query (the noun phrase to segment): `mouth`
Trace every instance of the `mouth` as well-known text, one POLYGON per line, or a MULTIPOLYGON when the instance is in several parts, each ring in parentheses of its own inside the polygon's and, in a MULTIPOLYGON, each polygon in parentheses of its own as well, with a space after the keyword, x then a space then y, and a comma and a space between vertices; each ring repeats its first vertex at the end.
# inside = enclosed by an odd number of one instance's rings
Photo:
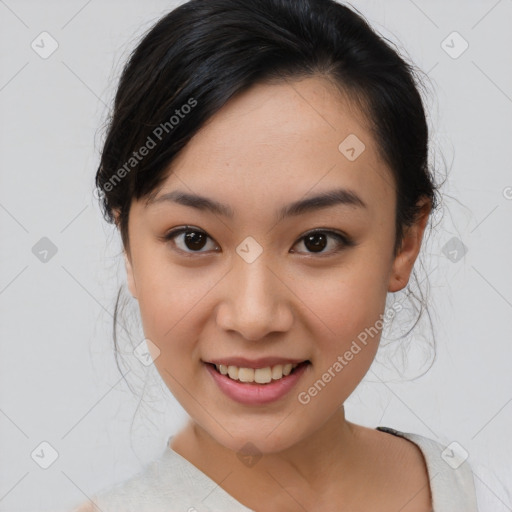
MULTIPOLYGON (((278 364, 263 367, 262 364, 269 364, 269 362, 249 362, 245 360, 237 359, 243 364, 251 364, 259 368, 241 367, 223 364, 219 361, 215 362, 203 362, 204 366, 220 391, 229 399, 247 406, 261 406, 284 400, 303 378, 307 375, 312 364, 310 360, 286 362, 280 359, 278 364)), ((234 358, 229 362, 235 362, 234 358)))
POLYGON ((305 360, 299 363, 291 363, 279 364, 258 368, 241 367, 233 365, 218 364, 206 362, 206 364, 219 374, 224 376, 233 381, 241 383, 263 385, 272 383, 276 381, 281 381, 291 375, 299 371, 304 367, 311 364, 310 360, 305 360))

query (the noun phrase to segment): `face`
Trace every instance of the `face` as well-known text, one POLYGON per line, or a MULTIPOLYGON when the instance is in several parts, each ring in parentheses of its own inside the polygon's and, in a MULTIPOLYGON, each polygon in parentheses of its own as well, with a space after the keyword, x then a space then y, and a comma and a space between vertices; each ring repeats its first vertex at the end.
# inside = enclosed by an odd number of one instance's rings
POLYGON ((401 253, 394 255, 396 197, 392 175, 378 155, 377 147, 360 112, 324 78, 310 78, 290 83, 258 85, 228 102, 186 146, 172 165, 168 178, 149 205, 142 200, 131 203, 128 228, 130 251, 126 258, 128 284, 132 294, 138 301, 145 335, 158 350, 152 350, 156 367, 167 386, 198 426, 222 445, 236 451, 250 441, 264 454, 286 449, 319 431, 358 385, 375 357, 379 339, 387 292, 405 287, 421 242, 424 220, 407 231, 401 253), (237 368, 224 377, 210 363, 215 361, 250 370, 240 370, 237 378, 267 380, 271 383, 235 382, 237 368), (282 379, 277 363, 303 362, 282 379), (331 191, 330 200, 320 199, 296 205, 331 191), (194 200, 184 194, 206 198, 211 202, 194 200))

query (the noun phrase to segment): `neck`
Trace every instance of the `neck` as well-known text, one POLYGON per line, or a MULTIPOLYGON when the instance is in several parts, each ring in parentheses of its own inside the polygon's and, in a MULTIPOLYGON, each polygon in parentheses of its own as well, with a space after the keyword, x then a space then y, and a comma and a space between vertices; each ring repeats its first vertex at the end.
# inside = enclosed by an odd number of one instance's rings
POLYGON ((268 488, 270 480, 275 479, 282 488, 306 488, 315 493, 322 493, 323 486, 330 480, 325 478, 326 472, 344 475, 352 475, 356 456, 354 425, 345 420, 344 409, 342 405, 321 428, 292 446, 279 452, 263 454, 254 465, 247 464, 232 451, 219 443, 198 425, 191 420, 184 430, 172 438, 171 448, 179 453, 191 462, 204 473, 217 482, 223 482, 222 487, 229 493, 236 497, 238 489, 249 486, 254 489, 268 488))

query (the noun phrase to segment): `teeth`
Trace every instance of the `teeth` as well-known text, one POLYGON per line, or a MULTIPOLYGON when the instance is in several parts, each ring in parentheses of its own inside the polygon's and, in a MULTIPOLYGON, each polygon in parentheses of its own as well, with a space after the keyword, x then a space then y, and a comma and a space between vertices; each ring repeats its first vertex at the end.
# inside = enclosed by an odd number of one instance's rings
POLYGON ((233 366, 229 366, 228 369, 228 374, 230 378, 234 380, 238 380, 238 374, 239 372, 238 367, 233 366))
POLYGON ((287 376, 288 375, 290 374, 293 367, 293 365, 291 364, 285 364, 283 367, 283 375, 287 376))
POLYGON ((261 384, 269 383, 273 380, 279 380, 284 376, 288 376, 294 368, 299 365, 288 363, 284 365, 279 364, 272 367, 268 367, 255 369, 249 368, 240 368, 235 366, 215 365, 217 369, 222 375, 226 375, 233 380, 250 383, 255 382, 261 384))

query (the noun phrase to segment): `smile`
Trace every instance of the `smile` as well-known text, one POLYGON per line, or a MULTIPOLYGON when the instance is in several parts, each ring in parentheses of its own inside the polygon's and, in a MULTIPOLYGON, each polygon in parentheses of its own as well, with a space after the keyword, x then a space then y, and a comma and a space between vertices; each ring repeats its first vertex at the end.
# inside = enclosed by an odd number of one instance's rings
POLYGON ((310 372, 311 362, 307 361, 281 364, 257 368, 240 367, 232 365, 226 365, 215 363, 204 363, 204 366, 215 382, 217 389, 230 399, 243 404, 255 406, 271 403, 287 396, 306 372, 310 372))
POLYGON ((232 380, 243 382, 263 384, 269 383, 274 380, 279 380, 288 375, 300 364, 296 363, 288 363, 283 365, 281 364, 254 369, 253 368, 239 367, 232 365, 228 366, 220 364, 215 366, 216 370, 223 375, 227 375, 232 380))

